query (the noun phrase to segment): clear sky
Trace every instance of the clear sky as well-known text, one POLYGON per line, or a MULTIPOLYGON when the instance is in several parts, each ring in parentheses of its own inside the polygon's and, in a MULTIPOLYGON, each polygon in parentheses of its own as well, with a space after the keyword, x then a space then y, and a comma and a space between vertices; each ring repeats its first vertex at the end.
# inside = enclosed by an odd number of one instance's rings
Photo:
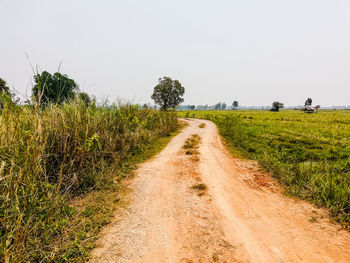
POLYGON ((159 77, 166 76, 179 80, 186 89, 185 104, 212 104, 221 101, 231 104, 234 99, 239 101, 241 105, 270 105, 275 99, 290 105, 302 105, 307 97, 313 97, 314 104, 329 105, 350 105, 350 0, 171 0, 99 0, 0 0, 0 76, 21 93, 30 95, 30 84, 33 74, 25 53, 29 55, 31 62, 42 70, 54 73, 62 60, 61 71, 78 82, 81 89, 100 98, 108 98, 113 101, 120 97, 137 103, 151 102, 150 96, 159 77))

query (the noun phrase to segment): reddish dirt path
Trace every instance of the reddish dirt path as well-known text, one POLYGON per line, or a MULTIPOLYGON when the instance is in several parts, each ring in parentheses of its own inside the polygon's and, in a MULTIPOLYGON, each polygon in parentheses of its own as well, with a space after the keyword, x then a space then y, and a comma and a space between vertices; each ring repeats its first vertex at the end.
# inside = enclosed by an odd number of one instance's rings
POLYGON ((215 125, 210 121, 192 120, 186 128, 170 142, 166 148, 156 157, 140 166, 131 184, 130 205, 118 212, 113 222, 103 230, 97 248, 93 250, 91 262, 230 262, 350 262, 350 233, 329 222, 326 212, 313 206, 309 203, 284 196, 275 182, 267 175, 260 171, 257 165, 250 161, 232 158, 222 144, 215 125), (199 150, 199 161, 192 160, 190 156, 184 154, 182 147, 186 139, 193 134, 199 134, 202 140, 199 150), (209 188, 205 191, 200 191, 190 188, 196 183, 203 183, 209 188), (204 122, 207 126, 202 129, 197 126, 204 122))

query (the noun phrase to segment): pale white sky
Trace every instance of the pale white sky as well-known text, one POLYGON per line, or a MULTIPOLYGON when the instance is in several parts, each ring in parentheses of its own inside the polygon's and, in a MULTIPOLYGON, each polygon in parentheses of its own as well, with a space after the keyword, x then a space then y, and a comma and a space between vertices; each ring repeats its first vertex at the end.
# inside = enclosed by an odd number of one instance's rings
POLYGON ((27 52, 33 64, 52 73, 56 71, 62 59, 61 72, 76 80, 83 90, 100 98, 108 97, 113 101, 119 97, 139 103, 151 102, 150 96, 159 76, 169 76, 180 81, 186 89, 185 104, 212 104, 221 101, 231 104, 234 99, 239 101, 241 105, 270 105, 272 101, 279 100, 287 105, 303 104, 307 97, 312 97, 315 104, 328 105, 350 105, 350 0, 179 0, 175 1, 163 0, 105 0, 101 1, 85 0, 0 0, 0 77, 22 93, 30 95, 30 82, 33 74, 24 52, 27 52))

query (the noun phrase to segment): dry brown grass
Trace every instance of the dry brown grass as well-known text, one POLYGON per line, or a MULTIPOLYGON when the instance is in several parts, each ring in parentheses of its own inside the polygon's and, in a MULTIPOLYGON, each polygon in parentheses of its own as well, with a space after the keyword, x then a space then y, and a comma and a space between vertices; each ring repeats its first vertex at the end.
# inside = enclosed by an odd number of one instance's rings
POLYGON ((207 189, 207 186, 203 183, 199 183, 192 185, 191 189, 192 188, 193 189, 202 191, 207 189))
POLYGON ((205 194, 207 190, 207 185, 201 182, 200 183, 196 183, 191 186, 191 190, 192 189, 197 191, 197 195, 200 196, 206 195, 205 194))
POLYGON ((186 140, 184 145, 183 147, 185 150, 185 154, 188 155, 198 155, 199 153, 198 149, 200 144, 201 140, 200 136, 197 134, 193 134, 186 140))

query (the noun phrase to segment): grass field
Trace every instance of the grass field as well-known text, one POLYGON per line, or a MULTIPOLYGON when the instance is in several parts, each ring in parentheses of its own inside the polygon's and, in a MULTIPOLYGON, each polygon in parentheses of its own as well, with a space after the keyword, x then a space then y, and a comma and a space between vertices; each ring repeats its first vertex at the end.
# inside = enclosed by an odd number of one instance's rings
POLYGON ((255 111, 188 111, 179 113, 182 117, 207 119, 216 123, 222 136, 226 139, 231 151, 235 154, 257 160, 263 167, 269 171, 285 186, 288 193, 313 202, 318 205, 329 208, 334 219, 346 226, 350 226, 350 111, 321 111, 317 114, 304 114, 299 111, 286 110, 281 112, 255 111))
POLYGON ((172 133, 179 128, 177 116, 174 112, 163 112, 147 109, 138 109, 137 106, 128 105, 105 107, 86 106, 82 101, 77 100, 71 103, 39 109, 34 106, 20 106, 8 105, 0 110, 0 262, 51 262, 86 261, 100 228, 108 222, 120 200, 119 191, 120 181, 135 168, 135 164, 155 154, 170 140, 172 133))

